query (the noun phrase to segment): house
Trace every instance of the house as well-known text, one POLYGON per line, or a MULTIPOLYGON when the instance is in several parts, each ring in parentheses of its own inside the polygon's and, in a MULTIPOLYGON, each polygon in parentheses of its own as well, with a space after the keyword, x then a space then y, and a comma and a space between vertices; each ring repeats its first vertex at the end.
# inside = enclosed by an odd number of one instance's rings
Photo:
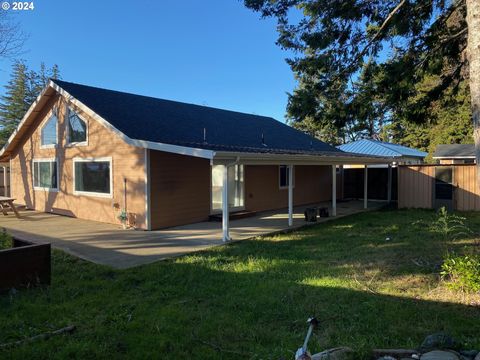
POLYGON ((0 161, 9 161, 11 196, 32 209, 110 223, 119 223, 119 215, 127 213, 129 224, 135 228, 149 230, 204 221, 212 214, 222 213, 224 241, 228 239, 230 212, 241 210, 255 212, 289 207, 289 225, 292 221, 292 206, 332 200, 332 213, 336 212, 336 164, 384 163, 385 159, 347 153, 311 137, 271 118, 102 89, 53 79, 32 105, 0 154, 0 161))
POLYGON ((442 164, 475 164, 475 144, 442 144, 436 146, 435 152, 433 155, 433 159, 437 161, 437 163, 442 164))
POLYGON ((354 198, 361 198, 366 191, 369 198, 373 200, 397 200, 397 165, 410 164, 422 164, 428 153, 397 144, 370 139, 362 139, 357 141, 352 142, 338 146, 337 148, 343 151, 359 154, 374 156, 379 156, 390 159, 391 163, 380 164, 374 165, 369 167, 368 171, 362 166, 348 164, 344 166, 343 175, 343 197, 347 199, 354 198))

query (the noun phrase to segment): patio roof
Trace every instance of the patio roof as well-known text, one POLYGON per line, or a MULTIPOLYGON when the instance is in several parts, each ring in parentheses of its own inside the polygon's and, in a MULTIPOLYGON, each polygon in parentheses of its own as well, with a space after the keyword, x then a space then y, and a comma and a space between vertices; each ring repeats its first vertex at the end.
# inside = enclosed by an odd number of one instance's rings
POLYGON ((213 164, 219 164, 238 163, 246 165, 332 165, 355 164, 367 165, 370 164, 380 164, 391 163, 393 159, 377 156, 371 156, 344 152, 340 152, 292 153, 253 153, 231 152, 215 152, 212 160, 213 164))

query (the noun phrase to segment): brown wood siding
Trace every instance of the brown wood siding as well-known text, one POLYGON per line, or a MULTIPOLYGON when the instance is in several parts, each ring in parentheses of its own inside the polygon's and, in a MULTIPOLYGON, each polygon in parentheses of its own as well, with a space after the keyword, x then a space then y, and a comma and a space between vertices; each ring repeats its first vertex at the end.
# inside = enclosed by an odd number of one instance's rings
MULTIPOLYGON (((399 181, 398 186, 399 196, 399 200, 398 204, 399 208, 433 208, 433 191, 435 172, 435 168, 443 165, 425 165, 421 166, 399 166, 399 181)), ((480 210, 480 198, 476 183, 476 166, 472 164, 465 165, 461 164, 451 165, 453 167, 454 203, 454 208, 461 211, 480 210)))
POLYGON ((210 160, 156 151, 150 151, 150 173, 151 215, 152 229, 156 229, 204 221, 208 220, 210 213, 210 183, 211 169, 209 161, 210 160))
POLYGON ((458 165, 454 167, 453 173, 455 189, 454 196, 454 205, 457 210, 463 210, 467 211, 472 210, 480 210, 479 194, 476 183, 476 165, 468 165, 458 166, 458 165))
POLYGON ((75 109, 87 123, 88 130, 88 144, 84 146, 67 146, 66 141, 66 124, 64 120, 67 102, 62 98, 57 96, 49 101, 36 117, 35 124, 21 140, 13 155, 11 163, 12 185, 12 197, 16 198, 18 202, 36 210, 61 214, 91 220, 119 224, 118 216, 124 202, 123 179, 127 179, 127 210, 131 215, 131 222, 140 228, 146 228, 145 219, 145 182, 144 149, 128 145, 117 135, 78 109, 75 109), (112 157, 112 197, 108 198, 74 194, 73 187, 73 161, 74 157, 85 158, 93 158, 112 157), (32 159, 57 158, 59 171, 59 192, 52 192, 33 189, 32 159), (40 126, 47 116, 54 105, 58 110, 58 135, 59 143, 56 148, 40 148, 40 126))
MULTIPOLYGON (((254 165, 245 167, 245 206, 247 211, 260 211, 284 208, 288 206, 288 189, 279 189, 279 173, 278 166, 266 166, 254 165)), ((331 200, 331 183, 332 181, 331 166, 295 166, 295 186, 293 196, 295 206, 331 200)))
POLYGON ((432 195, 434 175, 434 166, 400 166, 398 169, 398 208, 432 208, 433 204, 432 199, 432 195))

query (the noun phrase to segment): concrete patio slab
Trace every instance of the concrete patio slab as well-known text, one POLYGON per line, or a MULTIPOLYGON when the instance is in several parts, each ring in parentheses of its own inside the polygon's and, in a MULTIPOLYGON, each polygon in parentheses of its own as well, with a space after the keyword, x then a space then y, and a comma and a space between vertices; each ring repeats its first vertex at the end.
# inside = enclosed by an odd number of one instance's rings
MULTIPOLYGON (((56 248, 83 259, 96 263, 110 266, 119 269, 124 269, 190 253, 214 246, 222 245, 221 222, 204 222, 155 231, 146 231, 124 230, 115 225, 32 211, 20 211, 21 219, 17 219, 14 215, 0 216, 0 227, 4 227, 13 235, 24 240, 36 242, 49 242, 56 248)), ((287 222, 288 216, 287 209, 257 214, 257 216, 231 221, 231 236, 234 241, 243 240, 263 235, 301 227, 306 225, 303 213, 306 207, 302 206, 294 208, 294 221, 293 226, 289 228, 287 222)), ((362 201, 350 201, 337 203, 337 217, 333 218, 320 218, 320 222, 329 220, 364 211, 362 201)), ((377 209, 385 204, 377 202, 369 202, 369 210, 377 209)))

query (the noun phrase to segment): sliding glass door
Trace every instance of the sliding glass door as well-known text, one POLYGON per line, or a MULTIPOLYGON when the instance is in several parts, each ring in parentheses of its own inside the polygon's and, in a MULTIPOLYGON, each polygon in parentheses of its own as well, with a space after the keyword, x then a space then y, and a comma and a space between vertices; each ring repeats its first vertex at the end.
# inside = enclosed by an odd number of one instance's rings
MULTIPOLYGON (((244 208, 244 169, 243 165, 235 165, 228 168, 228 178, 229 200, 229 208, 232 210, 240 210, 244 208)), ((223 173, 223 165, 214 165, 212 168, 211 184, 212 190, 212 202, 211 206, 213 214, 221 211, 222 207, 223 173)))

